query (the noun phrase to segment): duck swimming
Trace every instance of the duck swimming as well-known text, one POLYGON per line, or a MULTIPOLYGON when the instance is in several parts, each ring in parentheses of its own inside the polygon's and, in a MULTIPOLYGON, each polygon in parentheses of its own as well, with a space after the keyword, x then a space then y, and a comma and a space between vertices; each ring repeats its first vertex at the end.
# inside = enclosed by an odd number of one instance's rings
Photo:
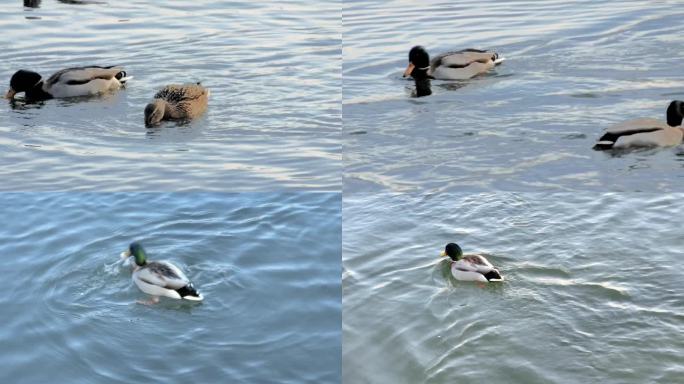
POLYGON ((203 296, 195 289, 193 285, 183 272, 178 267, 167 261, 148 261, 146 252, 140 243, 135 242, 130 244, 129 248, 121 254, 122 259, 126 259, 132 255, 134 259, 132 279, 141 291, 153 296, 152 297, 152 303, 158 302, 160 296, 164 296, 176 299, 184 299, 194 301, 199 301, 203 300, 203 296))
POLYGON ((666 122, 649 118, 643 118, 624 122, 608 128, 605 132, 598 140, 593 149, 600 150, 621 149, 639 147, 661 147, 676 146, 682 143, 684 136, 684 127, 681 126, 684 115, 684 102, 677 100, 673 100, 669 105, 666 112, 666 122))
POLYGON ((424 77, 443 80, 465 80, 487 72, 504 61, 505 59, 495 52, 475 49, 467 49, 440 54, 431 60, 429 55, 425 48, 421 46, 414 46, 409 53, 409 63, 402 77, 410 76, 417 80, 424 77))
POLYGON ((144 113, 146 126, 150 127, 158 124, 163 120, 186 120, 193 119, 201 115, 207 109, 208 99, 210 92, 199 83, 195 84, 173 85, 166 86, 155 94, 154 100, 145 107, 144 113))
POLYGON ((454 243, 448 243, 441 255, 450 257, 451 261, 451 273, 455 279, 463 281, 492 282, 503 281, 504 279, 498 270, 482 255, 464 255, 460 247, 454 243))
POLYGON ((88 66, 87 67, 69 68, 57 72, 44 81, 41 75, 35 72, 22 69, 16 72, 10 80, 10 88, 4 97, 12 100, 16 94, 24 92, 25 99, 34 101, 45 100, 53 98, 62 98, 97 95, 110 91, 120 89, 126 81, 133 77, 126 77, 126 72, 120 67, 110 66, 112 67, 88 66))

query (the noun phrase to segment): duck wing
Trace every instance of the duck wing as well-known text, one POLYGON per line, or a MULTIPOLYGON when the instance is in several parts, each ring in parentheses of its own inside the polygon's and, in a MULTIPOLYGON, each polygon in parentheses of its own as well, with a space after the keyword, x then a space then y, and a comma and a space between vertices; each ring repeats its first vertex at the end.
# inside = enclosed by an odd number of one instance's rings
POLYGON ((176 84, 170 85, 163 88, 155 94, 154 98, 163 99, 171 103, 181 103, 196 100, 206 96, 208 96, 208 90, 199 84, 186 84, 182 85, 176 84))
POLYGON ((498 54, 492 51, 487 51, 475 49, 466 49, 464 50, 447 52, 436 56, 431 63, 431 68, 433 69, 439 66, 443 66, 451 68, 464 68, 475 62, 486 63, 491 60, 496 60, 498 54))
POLYGON ((89 66, 85 67, 77 67, 64 69, 57 72, 48 78, 45 84, 49 88, 59 83, 69 85, 78 85, 85 84, 95 79, 100 79, 109 80, 116 78, 120 80, 126 77, 126 74, 123 68, 114 66, 107 67, 95 66, 89 66))
POLYGON ((604 133, 598 140, 593 149, 600 150, 612 149, 613 147, 639 145, 657 145, 663 133, 666 135, 669 127, 665 123, 655 119, 646 118, 642 118, 621 123, 607 128, 604 133))
POLYGON ((471 265, 489 281, 503 281, 503 278, 499 271, 482 255, 467 255, 463 258, 472 264, 471 265))
POLYGON ((146 283, 170 289, 177 290, 182 288, 190 284, 189 280, 181 270, 171 263, 164 261, 152 261, 154 262, 149 262, 137 272, 138 278, 146 283))
POLYGON ((485 274, 495 269, 491 263, 484 257, 480 255, 466 255, 460 260, 465 265, 469 266, 470 270, 485 274))

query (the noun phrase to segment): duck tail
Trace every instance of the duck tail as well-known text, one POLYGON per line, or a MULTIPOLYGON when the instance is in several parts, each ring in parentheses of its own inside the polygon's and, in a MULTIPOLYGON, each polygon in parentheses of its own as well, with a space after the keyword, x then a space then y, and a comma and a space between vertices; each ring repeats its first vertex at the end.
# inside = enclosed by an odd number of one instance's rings
POLYGON ((127 73, 124 71, 119 71, 115 76, 116 79, 119 80, 120 83, 124 84, 129 80, 133 78, 133 76, 127 76, 127 73))
POLYGON ((498 270, 494 269, 484 274, 485 278, 489 281, 503 281, 503 278, 498 270))
POLYGON ((604 140, 599 140, 593 147, 594 150, 608 150, 612 149, 615 143, 614 141, 604 140))
POLYGON ((203 300, 203 296, 196 290, 192 284, 192 283, 189 284, 181 288, 176 290, 183 300, 184 299, 195 301, 199 301, 203 300))

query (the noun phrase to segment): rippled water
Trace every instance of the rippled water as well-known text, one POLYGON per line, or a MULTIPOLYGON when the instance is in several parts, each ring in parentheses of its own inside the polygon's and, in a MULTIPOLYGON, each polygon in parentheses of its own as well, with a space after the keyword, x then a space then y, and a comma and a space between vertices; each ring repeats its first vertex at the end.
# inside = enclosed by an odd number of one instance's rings
POLYGON ((339 190, 341 180, 340 132, 341 128, 341 42, 339 2, 275 1, 250 2, 207 0, 161 2, 155 1, 43 1, 30 1, 39 8, 24 7, 17 0, 0 8, 0 88, 5 94, 11 75, 20 68, 32 69, 47 77, 58 69, 83 65, 123 65, 134 78, 123 92, 98 99, 53 101, 33 105, 2 103, 0 107, 0 150, 3 154, 0 175, 3 190, 202 190, 261 191, 279 189, 339 190), (193 123, 182 125, 168 123, 157 129, 145 129, 142 110, 158 89, 167 84, 199 81, 212 90, 207 114, 193 123))
POLYGON ((0 381, 8 383, 79 383, 160 382, 309 383, 340 382, 340 303, 341 203, 339 194, 35 194, 0 194, 3 224, 0 228, 0 275, 3 279, 1 344, 2 348, 0 381), (118 260, 119 254, 133 238, 144 242, 150 258, 171 260, 184 270, 206 299, 201 304, 162 298, 160 303, 148 307, 135 302, 146 298, 131 281, 129 268, 118 260))
POLYGON ((641 194, 498 194, 412 196, 386 194, 345 196, 343 208, 343 382, 356 383, 668 383, 681 382, 684 321, 682 254, 682 239, 679 222, 684 212, 684 195, 641 194), (508 280, 481 288, 474 283, 451 279, 446 261, 438 257, 446 242, 458 241, 467 253, 486 253, 508 280))
POLYGON ((680 190, 683 184, 684 153, 683 148, 648 150, 612 155, 590 150, 603 128, 628 119, 642 117, 663 118, 670 100, 684 98, 684 74, 681 70, 681 48, 684 41, 683 9, 677 1, 640 2, 626 1, 458 1, 429 0, 423 1, 344 1, 343 6, 343 92, 345 187, 346 191, 463 191, 509 190, 514 191, 564 190, 659 191, 680 190), (488 75, 465 82, 432 81, 433 96, 416 99, 410 97, 414 82, 401 78, 410 48, 417 44, 425 45, 432 54, 469 47, 496 49, 509 60, 488 75))

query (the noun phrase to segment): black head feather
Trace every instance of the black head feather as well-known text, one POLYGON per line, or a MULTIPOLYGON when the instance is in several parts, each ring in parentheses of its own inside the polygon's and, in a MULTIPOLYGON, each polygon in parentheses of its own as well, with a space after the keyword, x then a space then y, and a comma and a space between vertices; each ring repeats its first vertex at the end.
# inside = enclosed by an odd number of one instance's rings
POLYGON ((31 90, 39 84, 41 83, 42 77, 37 73, 32 71, 24 70, 18 70, 12 77, 10 81, 10 87, 18 93, 21 92, 26 92, 31 90))
POLYGON ((457 261, 458 260, 463 256, 463 252, 459 245, 455 243, 451 243, 447 244, 444 251, 446 255, 450 257, 453 261, 457 261))
POLYGON ((681 126, 684 116, 684 111, 682 110, 684 102, 678 100, 674 100, 669 105, 666 113, 667 119, 667 124, 673 127, 681 126))
POLYGON ((414 46, 409 53, 409 62, 413 63, 416 68, 424 68, 429 67, 430 63, 430 58, 428 53, 423 46, 414 46))

